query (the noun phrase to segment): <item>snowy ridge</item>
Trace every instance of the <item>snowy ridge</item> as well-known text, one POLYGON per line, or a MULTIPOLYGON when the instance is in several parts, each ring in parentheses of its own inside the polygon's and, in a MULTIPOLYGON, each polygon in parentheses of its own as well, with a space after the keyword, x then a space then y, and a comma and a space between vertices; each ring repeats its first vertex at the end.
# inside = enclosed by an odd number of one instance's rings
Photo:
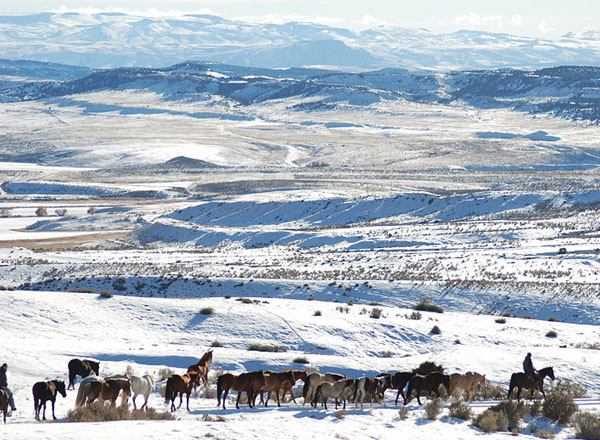
POLYGON ((4 57, 83 65, 94 68, 128 66, 160 66, 178 63, 191 58, 235 64, 265 67, 291 67, 313 65, 325 65, 356 69, 391 67, 444 70, 474 68, 517 67, 543 67, 561 64, 599 65, 600 41, 597 31, 591 30, 577 34, 569 33, 558 39, 531 38, 506 34, 463 30, 449 34, 437 34, 428 30, 383 26, 359 32, 312 23, 256 24, 209 15, 193 15, 153 18, 120 13, 116 14, 42 13, 34 15, 0 15, 0 48, 4 57))

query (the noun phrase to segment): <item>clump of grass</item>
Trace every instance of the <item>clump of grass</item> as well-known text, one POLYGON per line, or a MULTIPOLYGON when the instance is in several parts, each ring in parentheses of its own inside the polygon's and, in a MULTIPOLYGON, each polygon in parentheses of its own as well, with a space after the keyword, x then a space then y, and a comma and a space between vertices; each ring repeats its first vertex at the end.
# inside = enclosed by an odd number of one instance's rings
POLYGON ((223 343, 219 342, 221 341, 215 340, 211 343, 211 347, 223 347, 223 343))
POLYGON ((549 331, 548 331, 545 336, 551 338, 556 338, 557 336, 557 332, 553 330, 549 331))
POLYGON ((204 413, 202 416, 202 421, 209 422, 226 422, 226 419, 222 416, 221 415, 213 416, 207 413, 204 413))
POLYGON ((472 416, 472 412, 470 408, 464 404, 462 400, 456 400, 450 404, 449 411, 449 416, 452 417, 464 420, 470 420, 472 416))
POLYGON ((111 292, 103 290, 99 293, 99 297, 104 298, 112 298, 114 296, 111 292))
POLYGON ((496 323, 501 324, 505 324, 507 322, 505 318, 499 318, 495 320, 496 323))
POLYGON ((422 318, 422 314, 421 313, 417 311, 413 311, 410 315, 406 315, 407 318, 411 320, 419 320, 422 318))
POLYGON ((381 308, 373 307, 375 308, 371 309, 370 316, 371 318, 378 319, 382 317, 383 310, 381 308))
POLYGON ((287 347, 275 345, 261 344, 251 344, 247 347, 249 351, 270 352, 285 352, 287 351, 287 347))
POLYGON ((308 296, 307 296, 306 300, 309 301, 314 301, 315 299, 315 297, 311 294, 308 296))
POLYGON ((409 415, 409 411, 408 407, 403 407, 398 411, 398 415, 401 420, 405 420, 408 419, 409 415))
POLYGON ((552 429, 548 431, 544 430, 540 430, 536 432, 536 436, 537 438, 546 439, 554 439, 556 434, 556 432, 552 429))
POLYGON ((294 363, 305 364, 309 364, 309 362, 307 358, 305 357, 296 357, 293 361, 294 363))
POLYGON ((127 406, 105 406, 103 402, 96 401, 89 405, 68 411, 66 419, 69 422, 98 422, 124 420, 174 420, 175 418, 171 413, 159 412, 152 408, 145 410, 136 410, 130 411, 127 406))
POLYGON ((436 324, 430 331, 431 334, 441 334, 441 330, 436 324))
POLYGON ((205 315, 210 315, 214 313, 214 309, 211 307, 202 307, 204 308, 200 309, 200 314, 205 315))
POLYGON ((244 304, 252 304, 253 302, 253 300, 249 298, 241 297, 237 298, 236 297, 236 301, 239 301, 243 303, 244 304))
POLYGON ((337 419, 344 419, 347 413, 345 410, 340 410, 336 412, 335 415, 337 419))
POLYGON ((425 412, 427 420, 436 420, 441 413, 443 408, 443 404, 440 398, 436 398, 428 402, 425 406, 425 412))
POLYGON ((392 352, 388 350, 387 350, 380 353, 379 357, 384 358, 391 358, 392 356, 392 352))
POLYGON ((439 313, 443 313, 443 308, 434 304, 431 303, 429 298, 425 297, 420 300, 421 301, 414 306, 413 305, 413 309, 419 311, 425 311, 439 313))
POLYGON ((158 377, 160 381, 163 381, 167 379, 172 375, 176 373, 171 369, 166 367, 164 368, 159 369, 158 373, 158 377))
POLYGON ((320 310, 316 310, 313 314, 313 316, 322 316, 322 312, 320 310))
POLYGON ((93 293, 95 292, 91 289, 85 288, 72 288, 74 289, 69 289, 69 292, 76 293, 93 293))
POLYGON ((574 402, 572 395, 556 392, 547 393, 543 404, 542 411, 544 417, 558 422, 562 425, 567 425, 570 421, 572 417, 578 410, 578 406, 574 402))
POLYGON ((579 439, 583 439, 600 440, 600 415, 587 412, 578 412, 573 419, 573 424, 575 428, 575 437, 579 439))

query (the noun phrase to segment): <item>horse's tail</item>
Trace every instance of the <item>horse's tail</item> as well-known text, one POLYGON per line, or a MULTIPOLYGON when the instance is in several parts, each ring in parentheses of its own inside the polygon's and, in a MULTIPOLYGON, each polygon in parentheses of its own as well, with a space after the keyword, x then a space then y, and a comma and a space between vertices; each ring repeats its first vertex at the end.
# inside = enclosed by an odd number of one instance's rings
POLYGON ((220 407, 221 401, 221 395, 223 391, 223 390, 221 378, 220 376, 217 380, 217 392, 216 390, 218 403, 217 407, 220 407))
POLYGON ((306 380, 303 387, 303 391, 304 404, 306 403, 306 399, 308 392, 310 388, 311 376, 309 375, 306 380))
POLYGON ((171 378, 170 377, 167 381, 165 392, 165 403, 169 403, 170 402, 174 399, 173 393, 173 383, 171 378))
POLYGON ((507 399, 510 399, 510 396, 512 392, 516 385, 516 377, 515 373, 513 373, 510 380, 509 387, 507 395, 507 399))
POLYGON ((78 389, 76 398, 75 403, 75 407, 76 409, 81 407, 82 406, 87 395, 87 391, 89 387, 89 383, 88 383, 82 382, 84 383, 81 383, 78 389))
POLYGON ((322 391, 323 387, 323 384, 320 384, 316 389, 313 396, 312 395, 313 400, 312 402, 312 406, 316 408, 317 404, 318 404, 320 395, 324 392, 322 391))

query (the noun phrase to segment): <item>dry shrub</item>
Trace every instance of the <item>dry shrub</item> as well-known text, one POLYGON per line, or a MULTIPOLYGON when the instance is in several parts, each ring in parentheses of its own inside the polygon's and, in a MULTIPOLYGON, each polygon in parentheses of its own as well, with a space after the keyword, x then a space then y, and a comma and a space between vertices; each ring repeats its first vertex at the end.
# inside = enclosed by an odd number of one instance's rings
POLYGON ((568 394, 562 394, 558 392, 553 392, 546 394, 542 410, 544 417, 558 422, 562 425, 567 425, 570 421, 572 417, 578 410, 577 404, 575 404, 572 396, 568 394))
POLYGON ((587 412, 578 412, 573 419, 573 423, 575 427, 575 437, 579 439, 600 440, 600 415, 587 412))
POLYGON ((443 313, 443 308, 434 304, 431 303, 429 298, 426 298, 426 297, 421 299, 419 303, 414 306, 413 307, 414 310, 421 311, 425 311, 439 313, 443 313))
POLYGON ((417 311, 413 311, 410 315, 406 315, 407 319, 414 320, 419 320, 422 318, 422 314, 421 313, 417 311))
POLYGON ((297 357, 293 359, 294 364, 295 363, 304 364, 308 364, 310 363, 306 357, 297 357))
POLYGON ((549 392, 552 393, 567 394, 574 398, 582 398, 587 397, 587 389, 580 384, 575 382, 559 380, 549 386, 549 392))
POLYGON ((473 424, 486 432, 505 431, 509 431, 518 430, 520 422, 529 411, 529 407, 522 402, 517 403, 509 400, 505 400, 486 410, 473 420, 473 424))
POLYGON ((431 330, 430 333, 433 334, 441 334, 441 328, 440 330, 439 326, 435 325, 431 330))
POLYGON ((544 430, 540 430, 536 432, 536 437, 544 439, 554 439, 554 438, 556 434, 554 430, 550 430, 548 431, 544 430))
POLYGON ((166 384, 164 384, 158 388, 158 392, 161 397, 164 398, 166 393, 166 384))
POLYGON ((345 410, 339 410, 335 413, 335 417, 338 419, 344 419, 347 413, 345 410))
POLYGON ((538 400, 534 400, 529 406, 529 412, 532 417, 537 417, 541 415, 542 407, 542 402, 538 400))
POLYGON ((205 413, 202 416, 202 421, 211 422, 226 422, 226 419, 222 416, 221 415, 213 416, 209 415, 211 414, 205 413))
POLYGON ((176 373, 171 369, 166 367, 164 368, 159 369, 158 374, 159 381, 163 381, 167 379, 172 375, 176 373))
POLYGON ((287 347, 274 345, 262 344, 251 344, 247 347, 249 351, 272 352, 285 352, 287 351, 287 347))
POLYGON ((498 412, 488 409, 473 419, 473 424, 487 433, 501 431, 508 431, 508 420, 506 416, 503 412, 498 412))
POLYGON ((409 411, 408 407, 403 407, 398 411, 398 415, 401 420, 405 420, 408 419, 409 415, 409 411))
POLYGON ((464 420, 470 420, 472 416, 472 411, 468 406, 464 404, 462 400, 456 400, 450 404, 449 411, 449 416, 452 417, 464 420))
POLYGON ((413 369, 412 372, 413 374, 426 375, 432 372, 438 372, 443 373, 444 369, 442 365, 435 364, 435 363, 430 361, 426 361, 421 363, 418 367, 413 369))
POLYGON ((170 413, 158 412, 152 408, 148 408, 148 410, 136 410, 130 411, 127 406, 107 406, 102 402, 97 401, 89 405, 68 411, 66 419, 69 422, 97 422, 123 420, 174 420, 174 416, 170 413))
POLYGON ((474 396, 473 400, 479 401, 486 400, 503 400, 506 396, 506 391, 499 385, 493 383, 487 380, 485 386, 479 386, 475 389, 474 396))
POLYGON ((380 308, 374 307, 371 311, 370 316, 371 318, 378 319, 382 317, 383 310, 380 308))
POLYGON ((429 401, 425 406, 425 412, 427 419, 432 420, 436 420, 441 413, 443 408, 443 404, 440 398, 435 398, 429 401))
POLYGON ((211 347, 223 347, 223 343, 219 342, 221 341, 215 340, 211 343, 211 347))

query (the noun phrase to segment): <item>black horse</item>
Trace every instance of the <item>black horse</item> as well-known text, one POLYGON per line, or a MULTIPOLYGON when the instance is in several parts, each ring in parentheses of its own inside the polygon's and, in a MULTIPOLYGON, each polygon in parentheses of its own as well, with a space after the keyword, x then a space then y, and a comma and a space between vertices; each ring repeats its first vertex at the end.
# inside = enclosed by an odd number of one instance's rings
POLYGON ((450 376, 439 372, 433 372, 424 376, 416 374, 409 380, 407 392, 404 401, 404 406, 411 400, 413 391, 415 391, 417 395, 417 401, 421 406, 420 397, 421 392, 425 391, 429 396, 431 392, 435 392, 439 398, 440 397, 439 386, 443 384, 448 394, 450 391, 450 376))
POLYGON ((517 400, 520 401, 520 395, 523 388, 531 390, 530 400, 533 400, 534 391, 540 391, 545 399, 545 394, 543 384, 545 377, 550 377, 551 380, 555 380, 555 377, 553 367, 547 367, 537 371, 538 379, 537 383, 533 382, 530 376, 522 372, 514 373, 511 376, 507 398, 509 399, 514 389, 517 388, 517 400))
POLYGON ((74 385, 76 376, 78 375, 84 378, 88 376, 93 372, 97 375, 99 375, 99 362, 91 360, 86 359, 82 360, 77 358, 69 361, 68 365, 69 375, 69 384, 67 389, 74 389, 74 385))
POLYGON ((46 408, 46 403, 48 400, 52 402, 52 415, 54 420, 56 420, 55 413, 55 404, 57 391, 64 397, 66 397, 65 382, 58 380, 52 380, 45 382, 38 382, 34 384, 32 390, 34 401, 35 416, 36 420, 39 420, 39 414, 43 405, 43 420, 46 420, 45 414, 46 408))
POLYGON ((383 373, 378 376, 384 378, 385 382, 384 393, 386 389, 397 389, 398 391, 395 402, 396 406, 398 404, 398 400, 400 395, 402 395, 403 399, 406 399, 406 394, 405 396, 404 390, 406 386, 410 380, 415 374, 411 372, 398 372, 394 374, 383 373))

